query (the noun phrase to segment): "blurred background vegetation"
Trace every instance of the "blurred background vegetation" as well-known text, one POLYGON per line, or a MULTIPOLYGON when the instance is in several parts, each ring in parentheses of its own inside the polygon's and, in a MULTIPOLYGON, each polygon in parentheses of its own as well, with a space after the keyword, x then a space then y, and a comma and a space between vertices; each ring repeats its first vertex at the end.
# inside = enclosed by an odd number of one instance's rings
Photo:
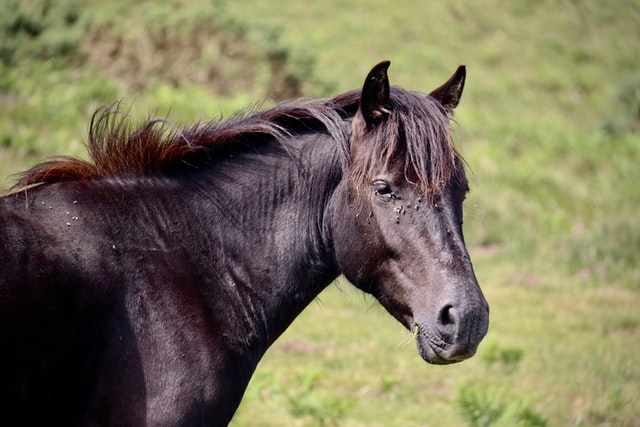
POLYGON ((213 119, 252 105, 267 105, 296 96, 329 97, 360 86, 368 69, 382 59, 391 59, 391 83, 426 93, 446 80, 460 62, 468 66, 468 81, 462 101, 456 112, 456 140, 471 169, 472 192, 466 204, 465 232, 478 277, 492 306, 492 327, 476 358, 451 367, 428 367, 417 356, 410 336, 372 301, 341 281, 327 290, 294 324, 261 362, 233 426, 425 426, 430 425, 491 426, 640 426, 640 221, 640 2, 636 0, 480 1, 437 2, 328 0, 321 2, 191 0, 94 2, 87 0, 0 0, 0 188, 9 188, 11 175, 52 154, 84 155, 83 145, 90 116, 97 107, 123 99, 138 117, 161 116, 182 124, 213 119))

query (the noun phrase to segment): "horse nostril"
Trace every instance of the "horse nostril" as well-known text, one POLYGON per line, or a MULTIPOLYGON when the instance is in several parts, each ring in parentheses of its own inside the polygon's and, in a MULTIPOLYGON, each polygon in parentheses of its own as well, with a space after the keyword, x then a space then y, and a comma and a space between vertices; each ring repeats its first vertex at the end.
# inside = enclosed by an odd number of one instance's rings
POLYGON ((456 309, 452 306, 454 305, 446 304, 440 311, 438 318, 438 322, 440 326, 454 326, 457 322, 456 309))

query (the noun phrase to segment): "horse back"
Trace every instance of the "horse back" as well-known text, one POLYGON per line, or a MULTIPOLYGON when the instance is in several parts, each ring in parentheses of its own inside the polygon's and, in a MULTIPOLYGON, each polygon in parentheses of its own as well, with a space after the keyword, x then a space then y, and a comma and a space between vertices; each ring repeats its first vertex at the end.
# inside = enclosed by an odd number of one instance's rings
MULTIPOLYGON (((87 281, 87 277, 98 270, 88 271, 72 261, 78 258, 77 250, 68 247, 68 240, 62 238, 54 225, 20 203, 10 203, 6 197, 0 205, 0 230, 2 237, 0 248, 0 338, 4 348, 0 353, 0 412, 9 419, 22 425, 48 424, 53 419, 72 425, 82 425, 94 397, 94 391, 103 371, 108 368, 106 355, 116 356, 122 362, 133 359, 133 340, 128 327, 126 315, 120 302, 123 295, 118 286, 105 286, 104 280, 87 281), (110 339, 112 334, 119 336, 118 340, 110 339)), ((129 385, 134 385, 135 379, 131 376, 129 385)), ((18 197, 15 202, 23 201, 18 197)))
POLYGON ((135 251, 127 247, 125 235, 117 243, 100 225, 100 217, 110 215, 105 206, 79 206, 72 197, 59 197, 51 210, 45 197, 33 197, 31 201, 22 196, 1 199, 0 206, 0 340, 4 345, 0 355, 0 413, 23 425, 47 424, 54 420, 70 425, 84 425, 93 422, 103 425, 189 425, 208 420, 211 425, 231 417, 245 387, 221 397, 221 384, 251 374, 253 369, 229 362, 231 352, 202 299, 202 290, 197 284, 203 280, 189 253, 181 246, 161 249, 146 247, 134 238, 129 239, 135 251))

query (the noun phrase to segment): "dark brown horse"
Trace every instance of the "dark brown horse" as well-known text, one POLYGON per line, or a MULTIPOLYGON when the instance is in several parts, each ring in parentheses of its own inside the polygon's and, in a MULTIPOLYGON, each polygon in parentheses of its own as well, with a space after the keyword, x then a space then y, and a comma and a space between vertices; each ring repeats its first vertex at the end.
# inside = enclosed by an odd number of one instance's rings
POLYGON ((390 314, 415 333, 418 351, 425 361, 436 364, 456 363, 473 355, 488 328, 488 306, 476 280, 462 234, 462 204, 468 189, 464 168, 449 133, 450 117, 460 98, 466 76, 461 66, 449 81, 428 95, 388 87, 388 61, 373 67, 361 92, 351 92, 323 102, 292 101, 253 115, 177 129, 162 121, 151 121, 134 130, 122 114, 106 109, 94 115, 88 145, 92 161, 64 157, 44 162, 22 174, 12 193, 0 198, 0 417, 11 425, 80 425, 227 426, 262 355, 303 309, 339 274, 344 274, 355 286, 375 296, 390 314))

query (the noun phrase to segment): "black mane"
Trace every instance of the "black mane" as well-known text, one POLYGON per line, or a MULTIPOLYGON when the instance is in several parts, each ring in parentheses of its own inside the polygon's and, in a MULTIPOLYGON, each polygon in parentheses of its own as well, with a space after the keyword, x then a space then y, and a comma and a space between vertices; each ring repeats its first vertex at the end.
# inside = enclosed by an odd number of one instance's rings
MULTIPOLYGON (((98 109, 92 117, 87 145, 89 160, 68 156, 55 157, 40 163, 19 175, 13 190, 36 184, 44 184, 64 181, 87 180, 109 177, 166 175, 204 166, 222 153, 239 148, 244 142, 260 140, 278 141, 290 136, 311 131, 325 132, 340 145, 345 165, 349 160, 351 127, 344 123, 354 117, 359 103, 359 92, 349 92, 327 101, 293 100, 254 114, 237 114, 228 119, 196 124, 178 129, 165 120, 149 120, 138 127, 134 127, 128 114, 120 110, 118 104, 98 109)), ((406 175, 427 194, 439 192, 447 182, 459 173, 459 157, 449 136, 447 114, 437 101, 431 97, 394 87, 391 92, 392 113, 385 121, 385 125, 377 128, 366 160, 358 165, 352 165, 352 179, 362 183, 374 168, 394 157, 403 156, 406 175)))
POLYGON ((322 128, 336 140, 347 140, 342 118, 355 108, 347 103, 358 103, 354 97, 341 97, 326 102, 295 100, 280 104, 270 109, 250 115, 239 113, 228 119, 199 123, 180 129, 163 120, 148 120, 137 128, 132 126, 129 115, 119 109, 118 104, 98 109, 94 114, 91 121, 87 146, 89 160, 68 156, 61 156, 46 160, 19 175, 13 190, 35 184, 43 184, 64 181, 85 180, 105 177, 162 175, 188 165, 198 167, 210 160, 212 151, 228 149, 239 141, 247 141, 257 136, 275 140, 310 129, 322 128))

